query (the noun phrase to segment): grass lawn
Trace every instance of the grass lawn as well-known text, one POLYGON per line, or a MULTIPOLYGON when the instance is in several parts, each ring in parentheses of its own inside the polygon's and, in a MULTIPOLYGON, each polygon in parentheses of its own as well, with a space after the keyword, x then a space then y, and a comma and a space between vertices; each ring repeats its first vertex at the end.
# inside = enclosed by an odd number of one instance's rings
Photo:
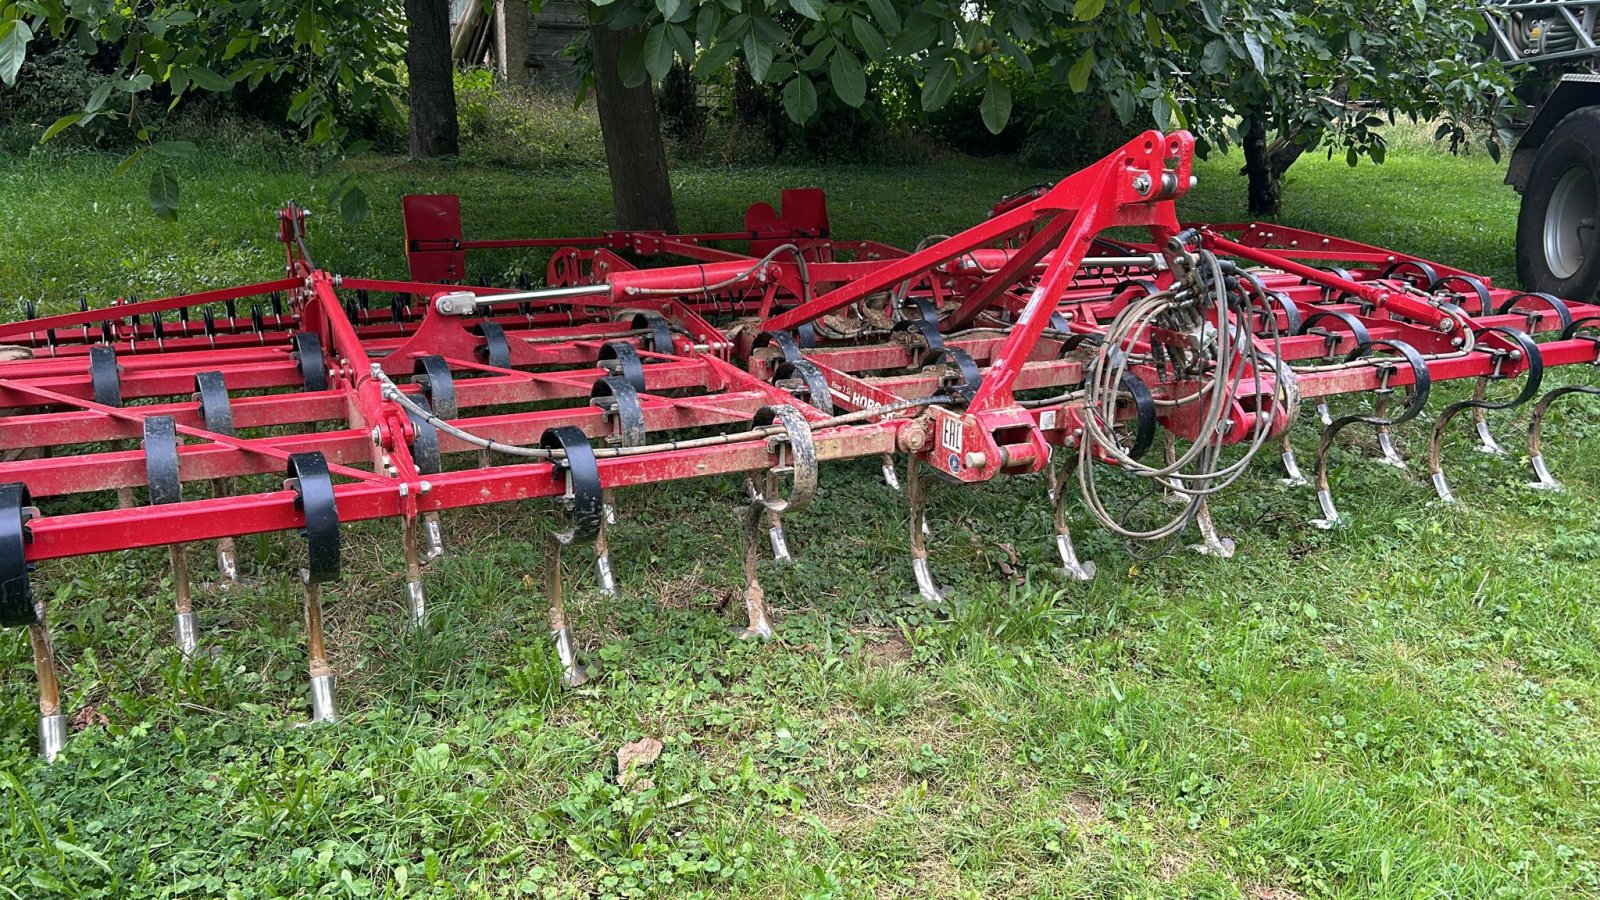
MULTIPOLYGON (((578 636, 604 673, 577 692, 556 688, 540 591, 542 504, 446 514, 447 557, 428 571, 432 628, 419 638, 405 626, 398 525, 347 527, 345 581, 330 594, 330 639, 346 718, 338 727, 294 729, 306 706, 299 600, 287 575, 300 549, 288 534, 240 542, 249 587, 196 598, 209 656, 185 668, 172 647, 165 551, 138 551, 39 567, 34 583, 51 597, 70 715, 91 704, 104 721, 76 734, 56 767, 34 760, 35 688, 25 633, 0 632, 0 897, 950 896, 1127 897, 1568 897, 1600 894, 1600 634, 1592 607, 1599 598, 1600 414, 1581 397, 1553 413, 1546 452, 1567 493, 1528 491, 1526 460, 1483 457, 1461 435, 1446 450, 1458 506, 1430 504, 1422 423, 1399 432, 1409 474, 1373 464, 1371 433, 1355 433, 1336 456, 1335 493, 1352 526, 1321 533, 1310 490, 1281 487, 1270 453, 1213 510, 1241 550, 1231 562, 1184 553, 1144 560, 1102 531, 1079 527, 1079 551, 1100 564, 1096 582, 1070 584, 1057 575, 1043 484, 1035 478, 932 490, 933 566, 957 590, 946 612, 913 604, 902 497, 882 487, 870 462, 825 467, 818 503, 788 525, 797 566, 763 573, 782 639, 766 647, 738 644, 724 630, 738 613, 734 478, 624 492, 611 547, 624 599, 601 603, 582 565, 572 607, 578 636), (645 736, 665 742, 644 791, 616 786, 616 749, 645 736)), ((288 197, 318 206, 335 179, 272 141, 211 143, 183 170, 183 220, 166 225, 147 213, 143 177, 115 180, 116 154, 63 147, 0 156, 0 298, 39 298, 47 309, 272 277, 282 269, 270 211, 288 197)), ((1402 145, 1381 168, 1306 158, 1288 176, 1285 220, 1512 278, 1515 199, 1496 164, 1402 145)), ((400 194, 431 189, 459 192, 473 237, 576 233, 607 228, 610 206, 603 170, 469 155, 459 166, 359 158, 375 201, 361 227, 318 215, 311 245, 323 267, 346 273, 401 274, 400 194)), ((674 176, 682 226, 719 230, 786 185, 828 188, 835 233, 909 243, 974 222, 1001 193, 1064 173, 955 158, 908 168, 677 167, 674 176)), ((1206 161, 1185 212, 1197 220, 1243 217, 1237 159, 1206 161)), ((1525 415, 1497 419, 1503 442, 1517 447, 1525 415)), ((504 253, 479 272, 510 272, 535 262, 504 253)), ((1305 461, 1318 433, 1309 416, 1296 435, 1305 461)))

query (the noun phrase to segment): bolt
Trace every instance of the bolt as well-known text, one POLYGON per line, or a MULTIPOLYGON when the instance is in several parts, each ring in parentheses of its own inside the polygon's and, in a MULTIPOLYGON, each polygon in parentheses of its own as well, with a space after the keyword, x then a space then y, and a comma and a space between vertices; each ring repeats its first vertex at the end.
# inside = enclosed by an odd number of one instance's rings
POLYGON ((409 494, 409 484, 403 482, 399 484, 399 496, 403 498, 407 497, 409 494))
POLYGON ((429 481, 424 480, 419 483, 419 492, 425 494, 431 492, 432 487, 429 481))
POLYGON ((1135 192, 1142 196, 1148 195, 1152 187, 1152 183, 1148 174, 1141 173, 1134 178, 1132 182, 1132 186, 1135 192))
POLYGON ((987 459, 985 453, 978 451, 970 451, 965 456, 966 467, 979 469, 984 468, 987 464, 987 459))
POLYGON ((370 434, 371 439, 374 444, 377 445, 381 443, 381 433, 378 426, 374 426, 370 434))

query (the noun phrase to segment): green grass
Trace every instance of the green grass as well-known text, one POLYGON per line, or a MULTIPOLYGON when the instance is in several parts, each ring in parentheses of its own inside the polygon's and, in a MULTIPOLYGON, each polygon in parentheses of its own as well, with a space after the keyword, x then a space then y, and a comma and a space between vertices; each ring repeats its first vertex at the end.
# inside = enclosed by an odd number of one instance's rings
MULTIPOLYGON (((1101 564, 1095 583, 1067 583, 1054 574, 1048 510, 1038 478, 932 489, 933 564, 956 589, 948 612, 913 604, 902 503, 866 461, 827 467, 817 503, 788 526, 797 566, 763 569, 782 640, 768 647, 737 644, 724 629, 738 617, 737 480, 719 479, 624 492, 611 543, 625 598, 601 603, 578 555, 574 626, 603 674, 575 693, 556 688, 539 593, 544 505, 448 513, 449 555, 428 571, 432 628, 419 638, 403 624, 399 531, 390 523, 347 528, 347 577, 330 595, 330 634, 346 720, 336 728, 294 729, 305 707, 299 601, 286 574, 299 548, 289 535, 240 542, 251 586, 197 599, 211 656, 185 670, 170 645, 165 553, 140 551, 41 566, 34 581, 51 598, 70 714, 90 705, 107 720, 76 735, 58 766, 35 762, 32 661, 22 632, 0 633, 0 897, 524 896, 1377 897, 1568 897, 1600 894, 1600 631, 1596 628, 1600 418, 1581 398, 1554 412, 1547 451, 1567 493, 1528 492, 1525 461, 1484 458, 1457 437, 1447 451, 1458 507, 1439 507, 1418 467, 1427 441, 1422 425, 1401 430, 1412 473, 1374 466, 1365 434, 1336 454, 1335 492, 1352 527, 1321 533, 1309 491, 1282 487, 1268 459, 1214 507, 1241 552, 1229 562, 1183 553, 1142 561, 1102 531, 1079 527, 1080 552, 1101 564), (646 735, 666 744, 642 792, 614 784, 616 748, 646 735)), ((148 296, 276 275, 282 264, 270 210, 288 197, 317 206, 335 179, 269 139, 210 144, 183 172, 183 220, 165 225, 146 213, 142 180, 115 180, 116 155, 65 147, 0 157, 0 294, 63 308, 79 297, 148 296)), ((1515 198, 1493 163, 1402 146, 1382 168, 1306 158, 1289 174, 1284 221, 1421 254, 1510 279, 1515 198)), ((473 236, 594 232, 609 225, 605 173, 553 152, 530 163, 479 152, 457 165, 357 159, 374 192, 373 217, 355 229, 318 215, 311 244, 323 267, 346 273, 402 274, 398 196, 423 189, 459 192, 473 236)), ((835 233, 907 243, 975 221, 1001 193, 1062 173, 951 158, 915 168, 676 167, 673 178, 684 228, 726 228, 747 203, 799 184, 828 188, 835 233)), ((1237 159, 1206 162, 1184 213, 1198 220, 1243 217, 1237 159)), ((510 272, 539 262, 504 253, 481 272, 510 272)), ((1296 438, 1307 455, 1316 432, 1308 419, 1296 438)))

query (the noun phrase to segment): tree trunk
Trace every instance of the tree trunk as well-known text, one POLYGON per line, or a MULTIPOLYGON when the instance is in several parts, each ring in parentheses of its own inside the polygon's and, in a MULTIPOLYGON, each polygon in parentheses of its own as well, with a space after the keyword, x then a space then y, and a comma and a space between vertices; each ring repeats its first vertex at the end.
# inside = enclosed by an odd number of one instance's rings
POLYGON ((406 54, 409 83, 409 114, 410 156, 416 160, 459 153, 457 113, 454 91, 449 22, 449 0, 405 0, 408 40, 406 54))
POLYGON ((1281 211, 1281 184, 1271 165, 1266 136, 1266 127, 1261 115, 1252 115, 1248 120, 1243 139, 1245 160, 1244 173, 1248 179, 1247 200, 1249 213, 1253 216, 1277 217, 1281 211))
POLYGON ((531 81, 531 70, 528 64, 531 10, 527 0, 497 0, 495 7, 496 66, 499 77, 510 84, 525 85, 531 81))
POLYGON ((622 46, 631 31, 616 31, 602 23, 594 23, 590 30, 594 53, 596 100, 612 188, 617 227, 624 229, 657 229, 671 232, 677 230, 674 206, 655 95, 648 80, 632 88, 624 85, 618 67, 622 46))
POLYGON ((1243 140, 1246 163, 1241 172, 1248 177, 1248 209, 1252 216, 1276 217, 1281 214, 1281 178, 1307 149, 1318 144, 1322 132, 1281 134, 1268 144, 1264 114, 1255 113, 1248 116, 1243 140))

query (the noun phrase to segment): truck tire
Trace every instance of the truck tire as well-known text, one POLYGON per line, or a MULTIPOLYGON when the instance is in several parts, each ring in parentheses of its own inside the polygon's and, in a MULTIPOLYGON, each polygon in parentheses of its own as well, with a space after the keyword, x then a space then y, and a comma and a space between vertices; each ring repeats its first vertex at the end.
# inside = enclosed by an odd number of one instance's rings
POLYGON ((1517 259, 1519 279, 1527 290, 1544 292, 1568 299, 1587 300, 1595 297, 1600 284, 1600 237, 1596 219, 1600 214, 1600 107, 1584 107, 1563 118, 1539 149, 1523 192, 1517 227, 1517 259))

